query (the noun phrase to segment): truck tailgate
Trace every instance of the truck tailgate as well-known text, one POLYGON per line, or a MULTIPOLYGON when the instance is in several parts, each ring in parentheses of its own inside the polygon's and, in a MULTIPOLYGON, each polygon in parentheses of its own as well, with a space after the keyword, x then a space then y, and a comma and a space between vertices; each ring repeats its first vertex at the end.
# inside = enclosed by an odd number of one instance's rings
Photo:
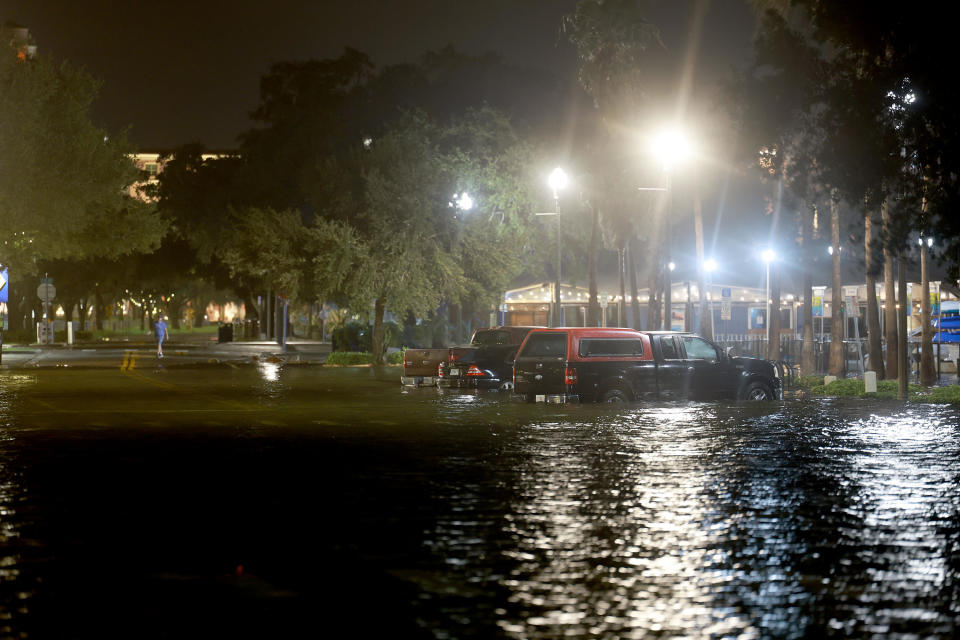
POLYGON ((409 377, 436 376, 438 372, 438 367, 440 363, 446 360, 449 354, 449 349, 445 348, 441 349, 407 349, 404 354, 404 376, 409 377))

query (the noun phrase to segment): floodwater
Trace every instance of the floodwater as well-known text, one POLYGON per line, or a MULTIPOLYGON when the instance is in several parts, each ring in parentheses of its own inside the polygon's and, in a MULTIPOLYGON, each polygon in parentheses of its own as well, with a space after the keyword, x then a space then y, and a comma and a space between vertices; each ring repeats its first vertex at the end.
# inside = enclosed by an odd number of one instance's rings
POLYGON ((792 400, 766 404, 663 404, 626 407, 527 405, 502 394, 400 388, 398 369, 329 369, 265 363, 258 367, 0 372, 0 638, 366 637, 387 638, 798 638, 805 637, 954 638, 960 619, 960 410, 945 406, 907 406, 885 401, 792 400))

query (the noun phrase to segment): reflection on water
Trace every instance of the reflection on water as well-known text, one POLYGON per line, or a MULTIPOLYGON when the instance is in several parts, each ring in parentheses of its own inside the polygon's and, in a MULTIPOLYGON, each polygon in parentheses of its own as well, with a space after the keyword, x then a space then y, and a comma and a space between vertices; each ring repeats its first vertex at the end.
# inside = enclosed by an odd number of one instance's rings
MULTIPOLYGON (((207 373, 166 371, 163 378, 80 379, 67 372, 0 387, 0 588, 0 609, 19 608, 0 636, 40 628, 50 613, 81 613, 99 602, 87 593, 90 577, 125 585, 122 605, 130 620, 147 613, 145 602, 159 602, 168 613, 201 601, 203 615, 238 621, 234 630, 267 628, 266 635, 280 635, 276 621, 309 621, 345 635, 365 629, 375 608, 384 633, 438 638, 791 637, 953 637, 960 617, 960 416, 955 408, 825 400, 763 404, 663 404, 632 407, 527 405, 502 394, 399 388, 393 370, 324 370, 276 366, 207 373), (50 413, 96 387, 106 389, 89 413, 50 413)), ((94 622, 70 628, 76 637, 96 637, 94 622)), ((174 629, 177 618, 157 620, 156 638, 174 629)))

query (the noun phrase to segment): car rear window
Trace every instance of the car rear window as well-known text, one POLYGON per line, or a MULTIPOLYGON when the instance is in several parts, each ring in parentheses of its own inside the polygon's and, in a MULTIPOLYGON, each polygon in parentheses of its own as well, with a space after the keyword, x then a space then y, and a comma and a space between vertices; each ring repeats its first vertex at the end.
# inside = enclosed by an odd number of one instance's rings
POLYGON ((480 346, 497 345, 503 345, 510 344, 510 332, 501 330, 492 330, 488 331, 479 331, 473 336, 472 344, 480 346))
POLYGON ((529 335, 525 344, 523 351, 520 355, 526 357, 566 357, 567 333, 537 333, 529 335))
POLYGON ((642 340, 629 338, 590 338, 588 339, 581 339, 579 347, 579 354, 582 357, 597 356, 641 356, 643 353, 643 345, 642 340))

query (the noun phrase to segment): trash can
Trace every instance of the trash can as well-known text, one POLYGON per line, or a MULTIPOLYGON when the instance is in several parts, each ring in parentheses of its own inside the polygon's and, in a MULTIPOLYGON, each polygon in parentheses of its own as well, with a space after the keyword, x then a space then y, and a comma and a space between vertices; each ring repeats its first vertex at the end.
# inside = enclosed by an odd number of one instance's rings
POLYGON ((245 339, 258 340, 260 334, 259 321, 256 319, 247 319, 245 323, 244 332, 245 339))
POLYGON ((224 343, 233 341, 233 324, 220 324, 218 327, 218 343, 224 343))

